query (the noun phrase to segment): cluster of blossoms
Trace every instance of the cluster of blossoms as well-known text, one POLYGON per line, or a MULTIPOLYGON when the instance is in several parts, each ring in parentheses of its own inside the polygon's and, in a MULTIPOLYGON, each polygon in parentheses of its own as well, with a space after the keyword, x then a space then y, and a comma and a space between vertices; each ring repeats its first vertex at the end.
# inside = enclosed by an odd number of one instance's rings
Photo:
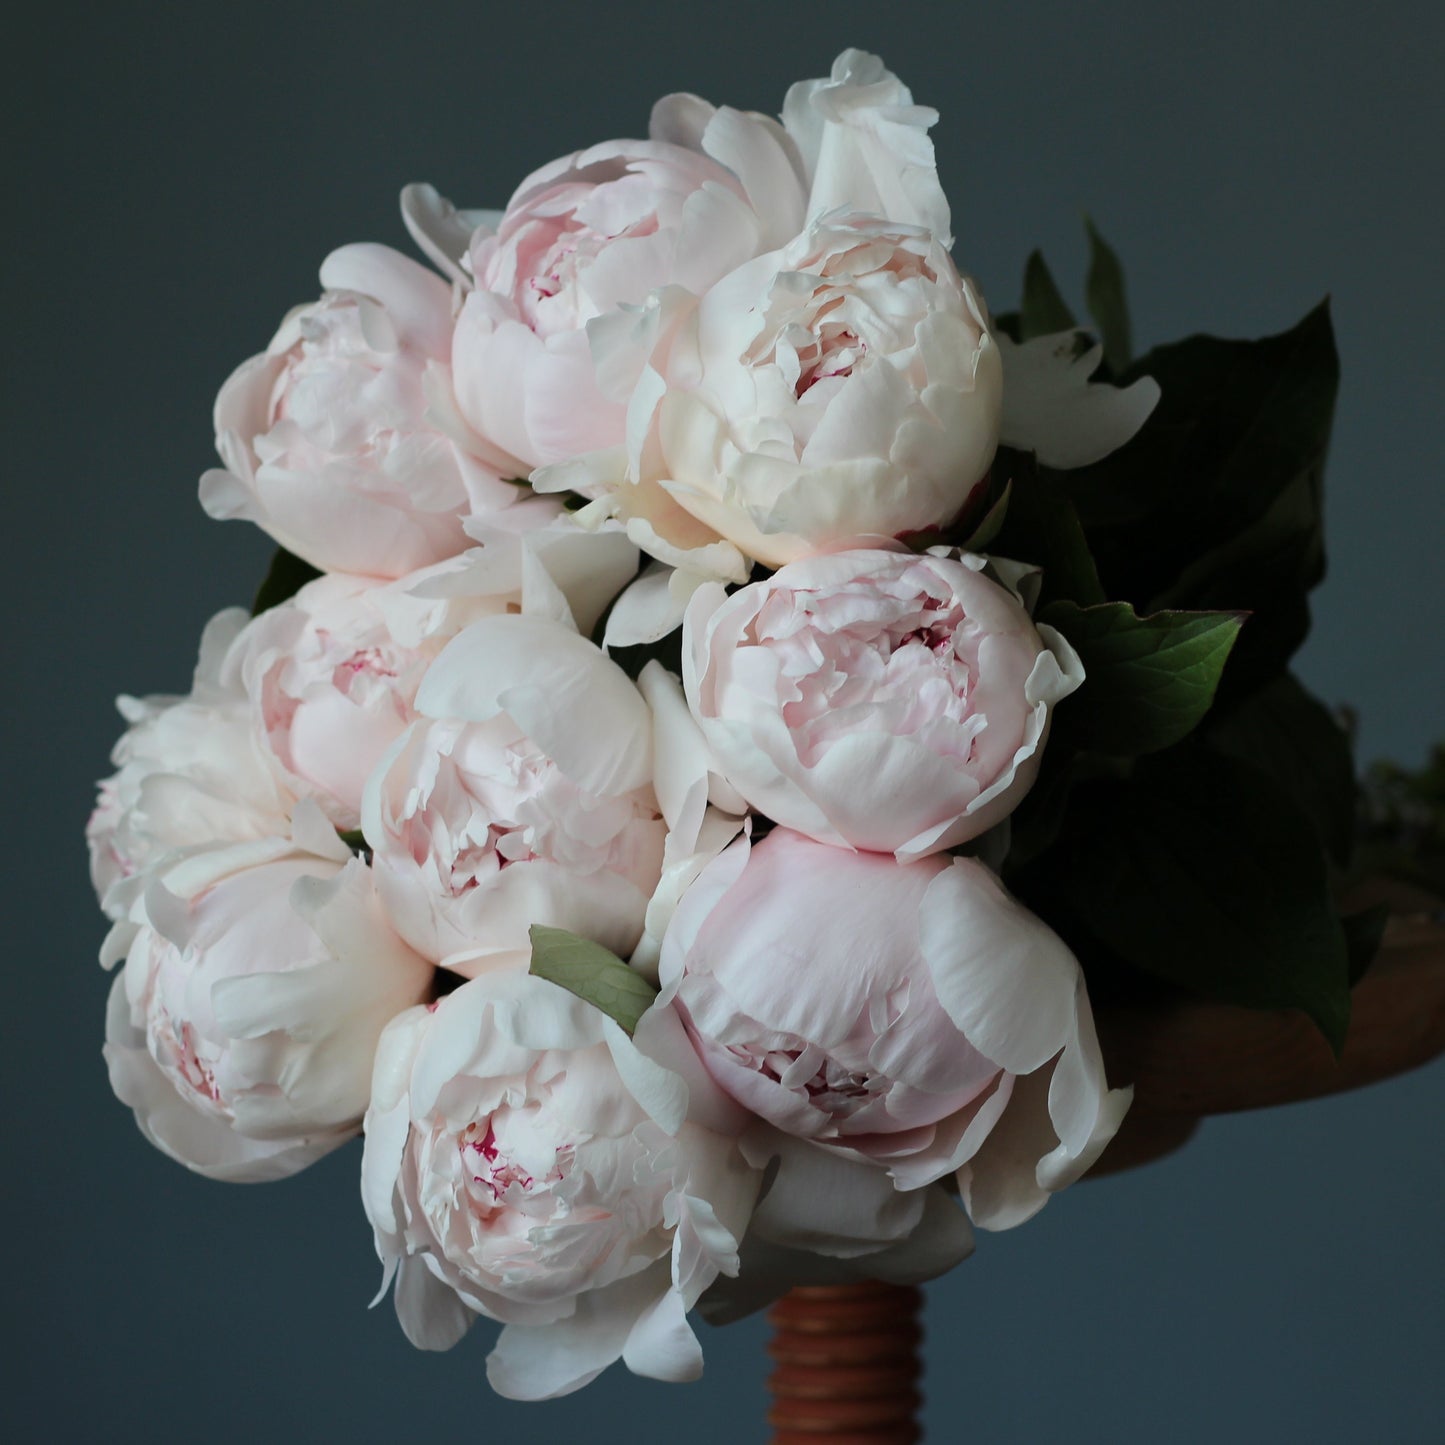
POLYGON ((1067 641, 1031 619, 1025 568, 928 543, 976 501, 1001 439, 1066 467, 1098 459, 1138 430, 1156 395, 1090 383, 1069 335, 1013 346, 950 258, 950 219, 926 131, 935 119, 876 58, 849 50, 826 78, 792 86, 779 121, 677 94, 654 107, 648 140, 604 142, 542 168, 499 213, 457 211, 425 185, 403 193, 403 216, 432 269, 380 245, 344 246, 321 266, 322 298, 289 313, 268 349, 225 382, 215 410, 221 460, 200 487, 211 516, 248 518, 322 575, 256 617, 224 612, 207 627, 190 695, 121 700, 128 725, 89 828, 94 882, 113 925, 102 960, 117 965, 105 1045, 114 1088, 154 1144, 202 1174, 241 1181, 283 1177, 363 1132, 362 1195, 403 1330, 419 1347, 449 1348, 479 1315, 504 1324, 488 1376, 504 1395, 542 1399, 580 1387, 619 1358, 640 1375, 680 1381, 702 1368, 688 1312, 741 1313, 800 1281, 931 1278, 968 1255, 972 1229, 1012 1227, 1090 1166, 1129 1102, 1107 1086, 1079 966, 1063 942, 1008 895, 988 865, 992 842, 1034 779, 1054 711, 1084 679, 1067 641), (562 930, 618 956, 656 998, 629 1024, 531 970, 536 928, 562 930), (635 677, 618 660, 680 640, 680 669, 650 660, 635 677))

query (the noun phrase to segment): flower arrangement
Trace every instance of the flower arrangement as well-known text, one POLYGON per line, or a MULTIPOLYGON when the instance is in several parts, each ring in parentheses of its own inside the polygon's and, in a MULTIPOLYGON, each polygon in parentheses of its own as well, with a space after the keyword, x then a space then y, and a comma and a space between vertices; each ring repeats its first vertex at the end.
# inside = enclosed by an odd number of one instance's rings
POLYGON ((1321 479, 1338 374, 1327 308, 1262 342, 1195 337, 1134 358, 1119 260, 1090 225, 1089 322, 1079 325, 1039 255, 1029 257, 1019 311, 995 316, 959 269, 928 132, 936 116, 873 56, 847 50, 828 76, 791 87, 778 120, 675 94, 654 106, 646 140, 603 142, 541 168, 499 213, 457 210, 425 184, 403 191, 403 219, 428 266, 381 245, 345 245, 321 264, 321 291, 223 385, 214 412, 221 467, 200 481, 207 512, 260 525, 280 548, 253 606, 210 621, 189 695, 120 700, 127 727, 87 831, 115 978, 105 1033, 111 1083, 149 1140, 185 1166, 220 1180, 279 1179, 362 1133, 361 1195, 402 1330, 420 1348, 451 1348, 480 1316, 503 1325, 487 1374, 502 1395, 541 1400, 582 1387, 615 1361, 658 1380, 695 1378, 703 1360, 688 1314, 732 1319, 807 1281, 925 1281, 967 1258, 976 1228, 1014 1228, 1095 1163, 1123 1121, 1131 1093, 1107 1080, 1090 1002, 1174 995, 1305 1011, 1337 1050, 1384 918, 1335 909, 1359 808, 1347 731, 1288 671, 1322 572, 1321 479))

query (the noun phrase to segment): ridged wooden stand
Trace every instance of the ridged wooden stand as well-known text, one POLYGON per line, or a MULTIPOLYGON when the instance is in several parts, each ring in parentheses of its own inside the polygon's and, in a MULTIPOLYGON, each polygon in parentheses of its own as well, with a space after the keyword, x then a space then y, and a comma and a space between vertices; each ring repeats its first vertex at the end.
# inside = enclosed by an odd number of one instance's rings
POLYGON ((794 1289, 769 1312, 774 1334, 768 1351, 776 1366, 769 1380, 774 1401, 769 1416, 775 1445, 909 1445, 923 1438, 916 1417, 921 1398, 921 1292, 916 1288, 865 1281, 857 1284, 794 1289))
MULTIPOLYGON (((1439 899, 1398 885, 1379 882, 1351 898, 1351 907, 1386 901, 1393 910, 1379 956, 1355 990, 1347 1045, 1337 1061, 1311 1024, 1297 1013, 1259 1011, 1209 1004, 1102 1011, 1097 1021, 1111 1084, 1134 1083, 1135 1099, 1125 1123, 1088 1177, 1121 1171, 1159 1158, 1185 1144, 1204 1116, 1298 1101, 1373 1083, 1424 1064, 1445 1051, 1445 919, 1439 899)), ((916 1417, 921 1400, 921 1294, 916 1288, 870 1283, 794 1289, 772 1308, 772 1445, 909 1445, 924 1438, 916 1417)))

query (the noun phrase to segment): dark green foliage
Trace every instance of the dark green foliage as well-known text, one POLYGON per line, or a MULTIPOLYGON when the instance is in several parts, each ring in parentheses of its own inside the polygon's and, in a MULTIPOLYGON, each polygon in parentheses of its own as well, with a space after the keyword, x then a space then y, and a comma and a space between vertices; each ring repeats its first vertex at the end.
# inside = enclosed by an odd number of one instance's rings
MULTIPOLYGON (((985 500, 969 519, 972 546, 1040 568, 1037 621, 1057 628, 1080 653, 1088 679, 1059 705, 1035 787, 1013 815, 1004 876, 1077 949, 1095 989, 1170 989, 1254 1007, 1303 1008, 1338 1049, 1348 1023, 1349 989, 1378 946, 1379 915, 1336 916, 1331 889, 1355 842, 1358 795, 1348 737, 1331 713, 1286 670, 1309 625, 1308 593, 1323 577, 1322 477, 1339 378, 1327 304, 1284 333, 1253 342, 1196 336, 1133 359, 1123 274, 1116 255, 1087 221, 1090 248, 1085 301, 1105 353, 1104 375, 1124 385, 1151 375, 1161 387, 1161 403, 1134 441, 1090 468, 1054 473, 1027 456, 1001 448, 985 500)), ((1016 341, 1075 324, 1041 256, 1028 259, 1021 309, 1003 327, 1016 341)))
POLYGON ((1073 315, 1064 301, 1040 252, 1036 250, 1029 257, 1026 265, 1023 292, 1019 315, 1019 340, 1027 340, 1039 335, 1047 335, 1070 329, 1076 324, 1073 315))
POLYGON ((1090 246, 1090 261, 1086 284, 1086 303, 1104 349, 1105 364, 1115 376, 1127 370, 1131 360, 1132 336, 1122 268, 1118 257, 1101 236, 1089 218, 1085 217, 1085 224, 1090 246))
POLYGON ((1071 940, 1085 939, 1130 968, 1204 997, 1252 1007, 1303 1009, 1337 1051, 1342 1046, 1349 1015, 1350 947, 1332 903, 1326 864, 1314 825, 1283 793, 1251 766, 1198 747, 1184 747, 1144 760, 1125 778, 1079 786, 1071 803, 1073 825, 1021 880, 1021 892, 1071 940))
POLYGON ((289 599, 307 583, 321 576, 320 570, 279 546, 273 555, 266 575, 259 587, 252 604, 251 613, 255 616, 289 599))

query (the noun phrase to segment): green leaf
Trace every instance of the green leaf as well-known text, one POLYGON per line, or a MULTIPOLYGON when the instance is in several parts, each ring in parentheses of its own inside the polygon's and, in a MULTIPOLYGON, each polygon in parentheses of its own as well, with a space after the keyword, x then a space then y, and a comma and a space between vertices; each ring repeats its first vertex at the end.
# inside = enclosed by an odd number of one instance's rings
POLYGON ((1284 664, 1277 651, 1299 640, 1304 595, 1324 574, 1320 526, 1321 482, 1338 382, 1338 360, 1326 303, 1288 332, 1251 343, 1200 336, 1150 352, 1117 378, 1123 386, 1146 374, 1157 378, 1163 394, 1152 416, 1133 441, 1103 461, 1067 474, 1066 480, 1108 594, 1150 612, 1164 606, 1197 609, 1227 607, 1256 613, 1251 629, 1258 637, 1275 630, 1274 671, 1284 664))
POLYGON ((1365 974, 1379 952, 1390 911, 1388 905, 1382 903, 1341 918, 1341 926, 1345 936, 1348 957, 1349 983, 1352 989, 1365 974))
POLYGON ((1086 305, 1099 333, 1107 366, 1116 375, 1125 371, 1130 364, 1132 351, 1131 329, 1122 266, 1116 254, 1099 233, 1086 214, 1085 225, 1091 251, 1086 283, 1086 305))
POLYGON ((971 552, 985 552, 1002 530, 1007 514, 1013 485, 1013 481, 1005 481, 1002 491, 992 503, 973 531, 962 544, 963 550, 971 552))
POLYGON ((1066 598, 1087 605, 1104 601, 1104 595, 1081 523, 1065 488, 1056 475, 1041 470, 1032 455, 1000 447, 994 466, 999 476, 1006 476, 1007 509, 988 547, 993 554, 1038 566, 1042 572, 1041 604, 1066 598))
MULTIPOLYGON (((658 640, 629 646, 607 648, 608 657, 635 681, 649 661, 656 660, 676 675, 681 676, 682 628, 678 626, 658 640)), ((591 634, 591 642, 603 648, 608 622, 619 598, 615 597, 599 616, 591 634)), ((648 560, 644 557, 639 560, 638 577, 644 572, 648 560)))
POLYGON ((1075 326, 1074 316, 1063 299, 1040 252, 1036 250, 1027 258, 1019 317, 1019 339, 1025 342, 1035 336, 1051 334, 1071 329, 1075 326))
POLYGON ((532 944, 531 973, 563 988, 604 1012, 631 1035, 640 1019, 656 998, 657 991, 645 978, 605 947, 566 931, 534 924, 529 931, 532 944))
POLYGON ((1011 883, 1010 873, 1026 866, 1055 843, 1063 827, 1075 778, 1075 757, 1067 743, 1054 736, 1045 750, 1037 779, 1007 820, 1009 844, 1003 870, 1005 881, 1011 883))
POLYGON ((255 616, 289 599, 307 583, 321 576, 320 570, 279 546, 273 555, 267 573, 254 598, 251 613, 255 616))
POLYGON ((679 626, 658 641, 623 647, 610 647, 607 654, 634 682, 649 661, 656 660, 673 673, 680 676, 682 672, 682 630, 679 626))
POLYGON ((1022 330, 1022 320, 1018 310, 992 314, 991 320, 993 333, 997 334, 1001 333, 1016 343, 1023 341, 1022 330))
POLYGON ((1163 612, 1140 618, 1128 603, 1107 603, 1083 608, 1072 602, 1057 602, 1044 609, 1039 619, 1058 629, 1081 655, 1086 676, 1083 686, 1059 713, 1060 726, 1066 725, 1068 737, 1082 747, 1111 756, 1127 757, 1171 747, 1189 734, 1206 715, 1243 619, 1233 613, 1163 612))
POLYGON ((1072 814, 1077 821, 1064 844, 1050 853, 1047 875, 1033 879, 1028 892, 1054 900, 1062 928, 1076 927, 1137 970, 1211 999, 1250 1007, 1303 1009, 1338 1052, 1343 1043, 1349 1016, 1349 952, 1345 932, 1333 911, 1325 862, 1313 825, 1257 771, 1228 757, 1186 747, 1139 764, 1127 780, 1081 789, 1072 814))
POLYGON ((1223 698, 1243 697, 1280 676, 1310 630, 1309 592, 1324 575, 1322 473, 1301 474, 1280 494, 1265 515, 1222 546, 1200 556, 1184 567, 1175 583, 1149 601, 1149 610, 1173 608, 1204 609, 1244 606, 1251 612, 1220 687, 1223 698))
POLYGON ((337 830, 339 839, 356 855, 369 858, 371 850, 360 827, 355 829, 337 830))
POLYGON ((1261 770, 1313 821, 1330 855, 1341 868, 1348 863, 1354 842, 1357 813, 1357 789, 1350 739, 1333 714, 1288 672, 1211 722, 1206 739, 1209 745, 1261 770))

